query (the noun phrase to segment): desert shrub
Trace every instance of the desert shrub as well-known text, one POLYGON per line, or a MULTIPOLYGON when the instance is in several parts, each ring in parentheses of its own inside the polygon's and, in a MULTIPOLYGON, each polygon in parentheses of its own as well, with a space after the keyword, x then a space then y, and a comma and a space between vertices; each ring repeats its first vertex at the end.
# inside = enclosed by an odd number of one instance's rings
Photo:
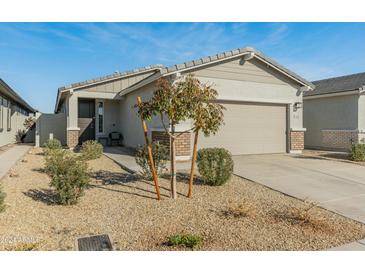
POLYGON ((223 148, 207 148, 203 149, 200 149, 197 154, 197 162, 198 170, 204 182, 210 185, 221 185, 225 183, 231 176, 233 172, 233 166, 234 166, 231 154, 229 151, 223 148))
MULTIPOLYGON (((166 146, 158 142, 156 142, 152 144, 152 151, 154 163, 157 174, 157 175, 161 175, 162 173, 166 168, 166 162, 168 158, 168 151, 166 146)), ((135 159, 136 163, 140 166, 142 170, 140 172, 143 177, 147 179, 152 179, 152 175, 150 169, 148 152, 148 148, 147 145, 143 145, 145 146, 140 146, 138 147, 135 155, 135 159)))
POLYGON ((365 161, 365 144, 352 144, 350 150, 349 159, 353 161, 365 161))
POLYGON ((75 156, 74 154, 69 151, 63 150, 55 150, 46 156, 46 161, 45 170, 47 174, 51 177, 50 185, 54 188, 57 195, 60 203, 66 205, 75 204, 82 195, 90 180, 87 170, 87 164, 82 157, 75 156))
POLYGON ((305 227, 305 226, 310 227, 317 230, 322 230, 331 231, 332 229, 327 223, 325 218, 322 213, 321 213, 317 203, 306 200, 302 201, 304 202, 298 204, 294 204, 289 207, 285 207, 280 210, 274 211, 274 217, 282 221, 286 221, 292 225, 299 225, 305 227))
POLYGON ((168 238, 167 245, 172 246, 184 246, 189 248, 193 248, 198 246, 202 244, 203 240, 200 236, 189 234, 177 234, 172 236, 171 236, 168 238))
POLYGON ((46 149, 46 151, 48 151, 58 149, 62 149, 62 145, 60 141, 57 139, 49 139, 44 145, 46 149))
POLYGON ((247 201, 245 201, 239 204, 230 204, 227 208, 222 210, 220 215, 223 217, 230 218, 230 217, 237 218, 241 218, 248 217, 254 214, 255 210, 255 208, 253 204, 247 201))
POLYGON ((83 143, 80 151, 82 155, 82 157, 86 160, 91 160, 96 159, 101 157, 103 152, 103 147, 101 144, 94 140, 89 140, 84 142, 83 143))
POLYGON ((5 209, 5 199, 6 195, 2 190, 0 187, 0 212, 4 211, 5 209))
POLYGON ((56 174, 62 173, 63 169, 63 165, 61 163, 66 160, 65 159, 65 158, 70 157, 71 153, 70 151, 59 149, 55 149, 51 150, 51 149, 46 153, 45 162, 45 166, 44 171, 51 177, 55 175, 56 174))

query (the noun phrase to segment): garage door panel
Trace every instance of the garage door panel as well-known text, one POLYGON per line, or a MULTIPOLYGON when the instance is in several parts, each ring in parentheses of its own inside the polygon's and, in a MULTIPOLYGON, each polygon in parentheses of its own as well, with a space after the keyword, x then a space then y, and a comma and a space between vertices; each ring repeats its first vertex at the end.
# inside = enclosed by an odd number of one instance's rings
POLYGON ((224 118, 225 124, 216 135, 208 137, 203 137, 200 142, 199 148, 212 147, 223 147, 229 150, 233 155, 250 154, 277 153, 281 153, 286 152, 286 106, 282 105, 278 105, 230 103, 222 104, 227 108, 224 112, 224 118))

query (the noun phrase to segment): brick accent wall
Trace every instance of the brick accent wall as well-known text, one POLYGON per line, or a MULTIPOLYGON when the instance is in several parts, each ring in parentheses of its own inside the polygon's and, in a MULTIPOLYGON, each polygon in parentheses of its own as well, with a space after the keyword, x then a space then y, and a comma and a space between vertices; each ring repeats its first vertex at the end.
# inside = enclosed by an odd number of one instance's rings
MULTIPOLYGON (((191 134, 190 132, 186 132, 181 135, 177 138, 175 142, 176 152, 176 156, 190 156, 191 154, 191 134)), ((153 142, 158 141, 163 144, 167 146, 169 152, 170 144, 169 136, 163 131, 152 131, 152 140, 153 142)))
POLYGON ((322 146, 326 148, 339 149, 348 149, 352 142, 355 143, 361 142, 362 136, 363 138, 362 134, 359 134, 357 130, 322 130, 322 146))
POLYGON ((67 130, 67 145, 69 148, 73 148, 77 146, 78 144, 79 134, 79 130, 67 130))
POLYGON ((290 150, 303 150, 304 148, 304 131, 291 131, 290 134, 290 150))

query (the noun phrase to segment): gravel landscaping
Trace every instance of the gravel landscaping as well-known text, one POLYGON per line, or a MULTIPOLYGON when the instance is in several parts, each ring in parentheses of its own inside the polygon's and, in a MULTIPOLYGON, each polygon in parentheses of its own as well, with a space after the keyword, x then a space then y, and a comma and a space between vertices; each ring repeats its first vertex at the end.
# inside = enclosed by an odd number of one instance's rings
POLYGON ((287 196, 255 183, 233 176, 227 184, 216 187, 199 184, 195 185, 192 200, 185 197, 188 187, 184 178, 180 178, 178 185, 179 198, 175 200, 169 199, 169 180, 160 179, 162 200, 156 201, 153 184, 142 180, 124 171, 111 160, 104 156, 88 162, 93 175, 91 185, 78 204, 71 206, 59 206, 49 185, 50 178, 43 172, 44 158, 42 149, 34 148, 19 161, 14 169, 17 176, 7 176, 2 180, 3 190, 7 195, 6 200, 7 208, 0 216, 0 250, 77 250, 76 239, 83 236, 102 234, 110 234, 115 250, 191 250, 187 247, 169 246, 165 244, 169 237, 176 234, 192 234, 200 237, 204 240, 195 250, 321 250, 351 242, 365 237, 365 226, 354 221, 287 196))

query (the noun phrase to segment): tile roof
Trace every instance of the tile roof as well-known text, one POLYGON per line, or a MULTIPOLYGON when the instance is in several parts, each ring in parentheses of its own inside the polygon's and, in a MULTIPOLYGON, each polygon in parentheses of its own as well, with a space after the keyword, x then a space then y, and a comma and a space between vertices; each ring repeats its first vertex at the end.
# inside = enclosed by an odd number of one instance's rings
POLYGON ((315 81, 312 82, 315 86, 315 89, 310 91, 306 91, 304 94, 305 97, 310 96, 328 94, 349 91, 356 90, 360 88, 365 85, 365 72, 354 74, 339 77, 331 78, 315 81))
POLYGON ((0 78, 0 84, 5 90, 11 98, 13 100, 19 104, 19 105, 28 110, 28 111, 33 113, 37 111, 33 108, 23 99, 4 81, 0 78))
POLYGON ((112 74, 104 76, 102 76, 92 79, 80 82, 70 84, 59 88, 58 90, 61 91, 70 89, 75 88, 86 85, 97 83, 101 81, 111 80, 115 78, 125 77, 128 76, 139 73, 156 70, 159 69, 164 68, 164 66, 160 64, 154 64, 156 65, 152 65, 139 68, 122 72, 116 72, 112 74))
POLYGON ((170 73, 181 70, 190 68, 215 61, 223 60, 227 58, 232 57, 246 53, 250 53, 251 52, 260 57, 269 63, 288 74, 294 78, 307 85, 314 88, 314 85, 310 82, 301 77, 295 73, 284 67, 262 53, 251 47, 246 47, 237 49, 227 51, 213 55, 190 61, 161 69, 161 73, 164 74, 170 73))

